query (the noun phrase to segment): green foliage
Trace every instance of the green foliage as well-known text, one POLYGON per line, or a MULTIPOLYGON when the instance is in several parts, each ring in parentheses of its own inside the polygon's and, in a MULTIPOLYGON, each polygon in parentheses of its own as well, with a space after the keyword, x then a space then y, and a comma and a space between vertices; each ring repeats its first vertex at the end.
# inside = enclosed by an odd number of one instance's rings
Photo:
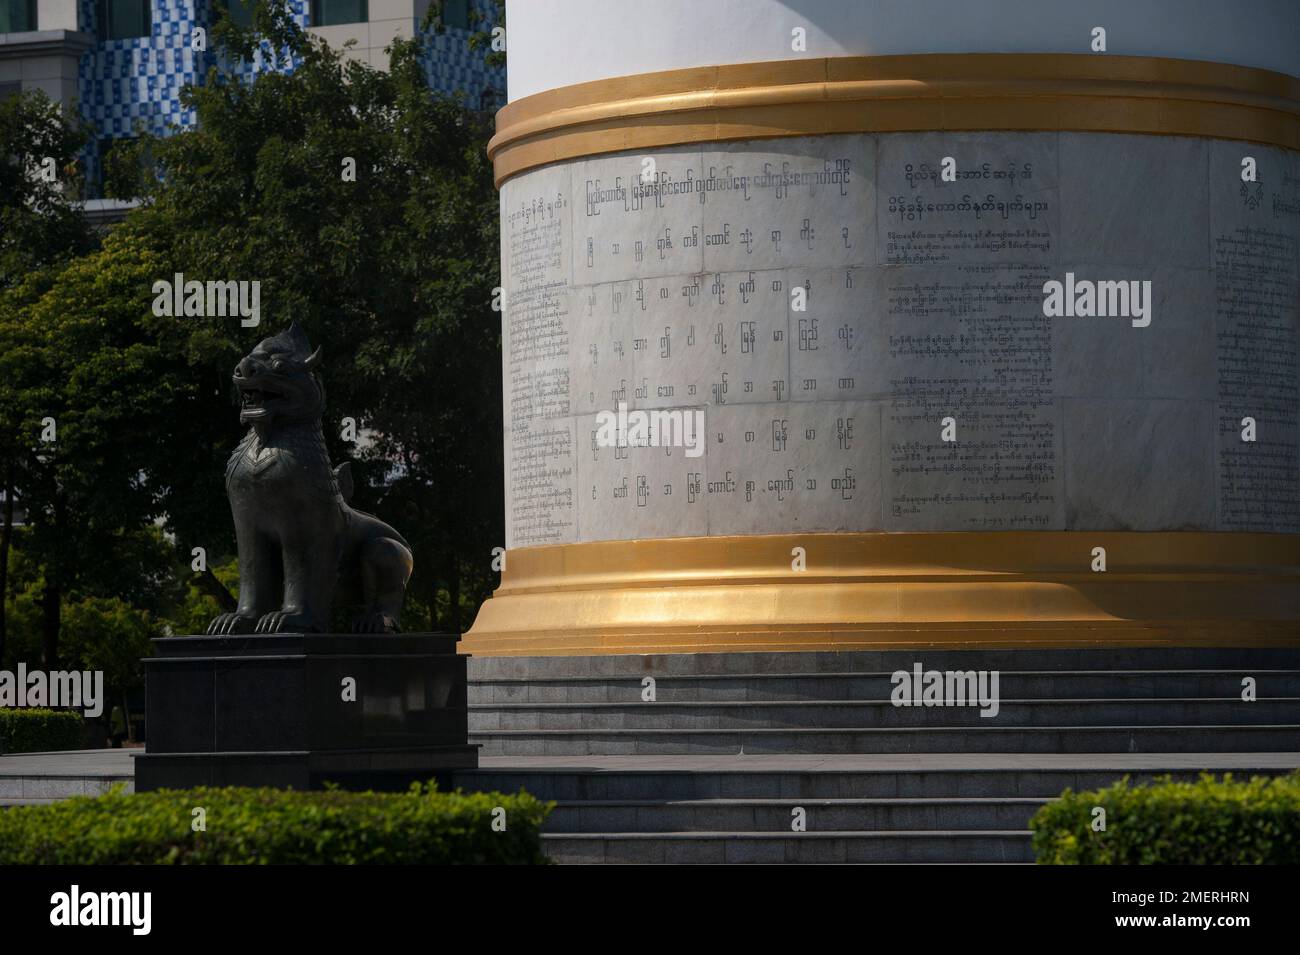
POLYGON ((528 794, 440 793, 430 784, 403 793, 297 792, 268 789, 202 789, 75 798, 52 805, 0 810, 0 865, 66 864, 545 864, 539 830, 551 807, 528 794), (494 807, 505 809, 506 830, 495 831, 492 825, 494 807), (204 808, 206 831, 193 832, 194 808, 204 808))
MULTIPOLYGON (((148 470, 166 494, 162 510, 183 551, 199 543, 216 559, 232 551, 229 513, 219 506, 224 460, 241 434, 228 380, 234 363, 260 340, 296 319, 323 350, 327 405, 324 430, 332 459, 356 462, 356 504, 394 524, 411 543, 416 557, 405 628, 436 625, 464 629, 461 606, 476 606, 494 587, 489 551, 503 542, 501 468, 500 417, 500 316, 490 309, 498 276, 498 199, 485 149, 491 120, 428 88, 417 40, 394 43, 387 72, 349 61, 280 16, 272 3, 254 13, 272 48, 292 53, 296 65, 290 73, 265 72, 252 83, 224 69, 235 61, 221 57, 203 84, 183 92, 198 117, 197 128, 141 142, 157 173, 144 190, 150 201, 119 228, 161 262, 155 278, 237 279, 261 282, 262 325, 245 330, 236 319, 146 319, 143 326, 181 360, 191 387, 155 410, 178 429, 148 470), (368 440, 353 445, 341 439, 341 418, 354 418, 368 440)), ((233 53, 246 52, 247 36, 227 22, 215 32, 233 53)))
MULTIPOLYGON (((38 347, 27 339, 32 327, 19 313, 22 307, 37 299, 66 260, 91 248, 94 238, 76 204, 83 186, 76 158, 87 134, 73 113, 65 113, 41 91, 27 91, 0 100, 0 493, 6 502, 0 510, 0 659, 6 656, 9 639, 5 600, 11 588, 7 576, 13 527, 9 516, 19 498, 25 507, 27 486, 33 483, 32 467, 39 462, 31 425, 47 414, 45 399, 59 386, 57 381, 16 380, 14 370, 38 347)), ((46 605, 57 607, 57 582, 46 605)))
POLYGON ((1078 794, 1067 789, 1060 799, 1041 808, 1031 821, 1036 858, 1042 864, 1174 864, 1191 865, 1300 864, 1300 772, 1283 777, 1234 781, 1229 773, 1220 782, 1205 774, 1197 782, 1174 782, 1167 776, 1148 786, 1131 786, 1127 777, 1106 789, 1078 794), (1094 807, 1105 809, 1106 830, 1099 832, 1092 829, 1094 807))
POLYGON ((114 701, 122 701, 125 691, 143 682, 143 658, 151 655, 150 639, 163 635, 149 612, 134 608, 120 598, 86 597, 64 604, 62 619, 65 657, 74 661, 77 669, 104 672, 107 711, 114 701))
POLYGON ((80 196, 82 179, 77 162, 87 134, 73 113, 65 113, 41 91, 28 90, 0 100, 0 184, 0 291, 18 283, 27 273, 90 247, 91 236, 75 203, 80 196), (38 174, 48 158, 54 161, 55 177, 53 182, 38 174))
MULTIPOLYGON (((12 485, 27 514, 27 525, 13 546, 41 568, 44 586, 41 596, 44 664, 53 669, 63 663, 57 641, 62 603, 84 594, 125 599, 140 609, 157 609, 176 585, 171 557, 154 522, 165 512, 175 474, 171 447, 186 448, 183 459, 204 461, 203 478, 185 478, 187 485, 204 482, 218 496, 223 461, 190 430, 206 422, 201 382, 177 353, 185 341, 174 329, 155 322, 149 310, 151 284, 166 264, 127 230, 110 233, 102 248, 55 269, 34 274, 0 296, 0 432, 0 441, 11 449, 12 485), (53 420, 54 440, 45 440, 45 422, 53 420)), ((215 426, 217 413, 208 409, 206 420, 215 426)))
POLYGON ((26 708, 20 709, 0 708, 0 753, 42 752, 79 749, 83 746, 83 719, 79 712, 38 708, 26 708))
POLYGON ((5 651, 0 667, 13 670, 21 660, 31 665, 40 660, 41 607, 39 586, 30 585, 11 596, 6 606, 9 633, 5 645, 5 651))
MULTIPOLYGON (((500 427, 500 318, 490 307, 498 276, 498 205, 486 148, 491 121, 451 98, 431 94, 419 57, 419 40, 395 43, 388 73, 349 62, 292 23, 279 3, 260 3, 254 13, 259 33, 279 55, 293 54, 293 72, 263 72, 253 81, 236 73, 237 57, 251 55, 253 37, 224 18, 212 31, 217 66, 184 96, 198 114, 196 127, 115 150, 110 166, 125 172, 115 195, 146 200, 91 253, 82 234, 35 230, 19 192, 0 190, 6 218, 0 248, 41 252, 0 266, 0 479, 27 511, 27 527, 16 529, 0 583, 6 614, 0 618, 0 658, 65 666, 86 653, 90 640, 59 641, 65 613, 125 619, 107 605, 82 601, 121 599, 160 632, 201 632, 219 607, 214 579, 196 580, 189 566, 191 547, 203 546, 218 581, 235 548, 223 481, 225 463, 242 433, 229 375, 254 343, 297 318, 324 351, 328 406, 325 431, 334 461, 355 461, 356 504, 391 521, 412 544, 417 558, 403 626, 461 629, 495 583, 488 552, 503 541, 500 427), (233 318, 154 317, 152 284, 179 271, 191 279, 260 281, 263 324, 246 330, 233 318), (340 418, 355 418, 369 440, 358 445, 340 439, 340 418), (41 441, 43 419, 56 420, 57 441, 41 441), (345 157, 356 162, 355 182, 341 176, 345 157)), ((79 134, 35 98, 13 98, 0 107, 0 140, 12 154, 75 154, 79 134), (22 139, 35 120, 45 122, 43 139, 22 139)), ((52 222, 83 222, 53 193, 37 204, 52 222)))
MULTIPOLYGON (((187 564, 185 571, 185 590, 182 598, 176 607, 168 613, 164 623, 169 635, 203 634, 214 617, 228 609, 214 596, 211 584, 204 581, 202 575, 190 572, 187 564)), ((217 582, 231 595, 237 594, 239 579, 237 558, 232 556, 222 562, 211 565, 210 569, 217 582)))
MULTIPOLYGON (((506 66, 507 54, 505 50, 492 50, 492 31, 495 26, 504 28, 506 17, 506 0, 493 0, 493 13, 486 17, 471 5, 468 12, 470 34, 468 38, 468 47, 472 50, 484 50, 484 61, 488 66, 502 68, 506 66)), ((432 29, 435 33, 441 35, 447 32, 443 17, 444 0, 431 0, 421 23, 421 28, 425 30, 432 29)))
MULTIPOLYGON (((192 622, 202 621, 201 633, 218 605, 197 582, 198 577, 176 558, 175 549, 152 525, 128 534, 123 530, 103 538, 107 548, 101 560, 85 560, 79 569, 80 584, 62 598, 60 615, 63 638, 60 650, 62 668, 105 670, 109 703, 120 700, 122 692, 141 684, 139 657, 149 655, 148 638, 195 631, 192 622)), ((9 634, 0 668, 12 669, 22 660, 32 667, 41 660, 40 634, 43 596, 45 587, 44 567, 35 558, 36 550, 28 545, 33 528, 18 527, 9 562, 9 594, 6 603, 9 634)), ((233 588, 237 578, 233 560, 214 568, 217 578, 233 588)))

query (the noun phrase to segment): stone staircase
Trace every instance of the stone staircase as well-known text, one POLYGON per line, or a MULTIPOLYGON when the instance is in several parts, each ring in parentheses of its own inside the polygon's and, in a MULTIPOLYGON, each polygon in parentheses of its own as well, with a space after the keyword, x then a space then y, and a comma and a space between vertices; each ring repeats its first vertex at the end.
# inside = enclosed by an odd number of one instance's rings
POLYGON ((470 668, 470 739, 483 745, 481 770, 456 778, 466 789, 524 789, 559 803, 545 830, 549 854, 561 862, 1032 862, 1027 822, 1040 805, 1065 790, 1103 786, 1122 776, 1195 778, 1199 771, 1270 774, 1300 766, 1300 650, 1201 649, 1035 650, 721 654, 471 659, 470 668), (998 670, 1000 702, 996 717, 980 717, 978 707, 894 707, 891 674, 919 662, 925 670, 998 670), (1244 677, 1256 680, 1256 702, 1241 700, 1244 677), (643 700, 645 677, 653 677, 654 703, 643 700), (802 810, 806 830, 792 831, 796 810, 802 810))

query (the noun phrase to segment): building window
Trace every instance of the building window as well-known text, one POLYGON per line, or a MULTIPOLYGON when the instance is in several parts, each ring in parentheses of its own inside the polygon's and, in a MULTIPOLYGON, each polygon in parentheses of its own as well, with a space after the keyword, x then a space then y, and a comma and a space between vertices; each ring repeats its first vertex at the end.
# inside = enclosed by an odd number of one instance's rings
POLYGON ((253 8, 255 0, 217 0, 217 5, 220 10, 228 13, 231 20, 234 24, 246 29, 251 29, 253 25, 253 8))
POLYGON ((151 13, 149 0, 100 0, 99 11, 99 34, 101 39, 109 40, 151 36, 151 13))
POLYGON ((443 0, 442 11, 442 23, 448 28, 469 29, 469 0, 443 0))
POLYGON ((37 31, 37 7, 36 0, 0 0, 0 33, 21 32, 37 31))
POLYGON ((368 18, 368 0, 313 0, 311 10, 311 26, 325 26, 366 22, 368 18))

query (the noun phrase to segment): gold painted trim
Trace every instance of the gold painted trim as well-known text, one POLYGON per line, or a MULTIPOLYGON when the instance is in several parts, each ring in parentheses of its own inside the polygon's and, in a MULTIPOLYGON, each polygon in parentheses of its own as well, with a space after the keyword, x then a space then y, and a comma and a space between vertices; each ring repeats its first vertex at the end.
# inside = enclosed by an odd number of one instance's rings
POLYGON ((984 53, 822 58, 681 69, 583 83, 525 97, 500 109, 488 148, 498 187, 509 177, 543 164, 612 152, 702 142, 839 133, 996 130, 1094 131, 1225 138, 1300 149, 1300 79, 1274 71, 1194 60, 1085 54, 1024 54, 984 53))
POLYGON ((501 586, 482 607, 460 650, 478 655, 530 655, 767 650, 882 649, 912 647, 1227 646, 1300 646, 1300 535, 1178 532, 1011 532, 803 534, 599 542, 509 550, 501 586), (1092 548, 1106 548, 1107 572, 1092 572, 1092 548), (791 570, 793 548, 806 552, 806 571, 791 570))

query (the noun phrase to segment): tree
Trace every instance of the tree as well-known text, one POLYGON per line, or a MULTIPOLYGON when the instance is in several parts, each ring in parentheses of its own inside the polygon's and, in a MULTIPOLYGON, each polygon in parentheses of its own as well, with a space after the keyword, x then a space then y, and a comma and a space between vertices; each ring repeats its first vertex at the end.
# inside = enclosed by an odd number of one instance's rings
POLYGON ((233 582, 233 530, 223 487, 224 465, 241 434, 230 375, 236 361, 258 341, 297 318, 324 349, 329 408, 325 429, 333 458, 358 461, 357 503, 390 519, 412 543, 417 558, 404 621, 409 629, 437 624, 456 630, 491 587, 489 552, 502 541, 499 318, 489 307, 497 280, 497 199, 484 149, 490 131, 485 118, 451 98, 430 95, 414 42, 395 45, 389 74, 349 62, 297 29, 280 8, 263 6, 256 13, 261 35, 296 63, 293 72, 242 76, 238 56, 251 53, 252 38, 225 22, 213 32, 226 53, 201 86, 185 92, 199 126, 115 152, 109 161, 117 195, 139 195, 145 203, 104 239, 102 246, 75 259, 34 259, 0 298, 0 433, 29 522, 18 537, 22 575, 10 606, 37 635, 23 634, 24 648, 40 645, 48 667, 84 655, 90 624, 117 611, 97 601, 119 600, 160 632, 193 632, 216 612, 233 582), (155 316, 153 284, 179 272, 189 279, 258 281, 263 323, 244 329, 237 318, 155 316), (189 554, 202 546, 215 573, 191 574, 189 554), (362 441, 343 440, 343 418, 357 422, 362 441), (40 440, 46 418, 54 422, 55 440, 40 440), (61 630, 80 634, 60 647, 61 630))
MULTIPOLYGON (((78 157, 87 135, 73 115, 62 112, 42 91, 25 91, 0 101, 0 326, 9 326, 15 304, 30 299, 59 264, 91 248, 94 239, 75 203, 83 189, 78 157), (22 283, 30 283, 25 296, 9 297, 11 291, 22 283)), ((0 374, 0 508, 0 660, 4 657, 8 626, 5 607, 16 498, 35 440, 32 424, 42 418, 40 404, 29 404, 16 393, 9 375, 0 374)), ((22 348, 24 343, 0 331, 0 349, 22 348)))
POLYGON ((150 612, 135 608, 120 598, 84 597, 64 608, 64 626, 68 655, 76 664, 77 669, 102 672, 104 676, 104 708, 106 716, 115 701, 122 706, 129 734, 131 725, 128 691, 143 680, 142 659, 150 654, 150 639, 162 635, 150 612))
POLYGON ((34 270, 57 263, 90 248, 93 240, 77 205, 83 185, 78 157, 88 135, 72 113, 65 113, 41 91, 23 91, 0 101, 0 185, 0 290, 11 288, 34 270))
POLYGON ((102 248, 53 272, 36 273, 6 294, 0 308, 0 376, 6 390, 6 419, 16 431, 17 489, 27 514, 23 553, 42 567, 42 654, 46 667, 58 667, 61 612, 66 597, 79 592, 121 596, 139 605, 157 604, 173 578, 169 560, 161 558, 153 522, 162 516, 168 489, 159 483, 157 465, 177 431, 176 415, 183 414, 199 387, 183 361, 177 361, 178 343, 170 326, 156 321, 148 310, 149 288, 161 262, 127 232, 110 233, 102 248))
POLYGON ((298 28, 279 5, 260 4, 254 13, 258 34, 293 71, 264 73, 251 82, 239 70, 253 50, 254 37, 223 21, 212 34, 225 53, 200 86, 187 88, 183 99, 197 112, 197 128, 142 142, 124 166, 136 171, 147 154, 156 171, 135 187, 148 202, 121 227, 168 265, 154 277, 259 281, 264 323, 248 330, 235 319, 165 319, 152 333, 169 337, 198 386, 184 407, 166 409, 177 430, 167 447, 175 453, 152 463, 150 472, 165 490, 164 513, 183 550, 202 545, 213 555, 228 553, 230 517, 212 503, 221 497, 219 464, 241 434, 228 394, 232 365, 258 341, 296 319, 323 350, 328 402, 325 430, 333 459, 359 462, 357 504, 390 520, 411 541, 417 557, 407 610, 407 626, 464 627, 462 608, 486 597, 491 585, 490 550, 502 542, 499 317, 490 308, 498 276, 498 202, 485 147, 491 131, 488 120, 456 99, 432 94, 419 59, 420 40, 395 42, 388 73, 350 61, 298 28), (363 440, 353 443, 342 437, 344 418, 354 421, 363 440))

